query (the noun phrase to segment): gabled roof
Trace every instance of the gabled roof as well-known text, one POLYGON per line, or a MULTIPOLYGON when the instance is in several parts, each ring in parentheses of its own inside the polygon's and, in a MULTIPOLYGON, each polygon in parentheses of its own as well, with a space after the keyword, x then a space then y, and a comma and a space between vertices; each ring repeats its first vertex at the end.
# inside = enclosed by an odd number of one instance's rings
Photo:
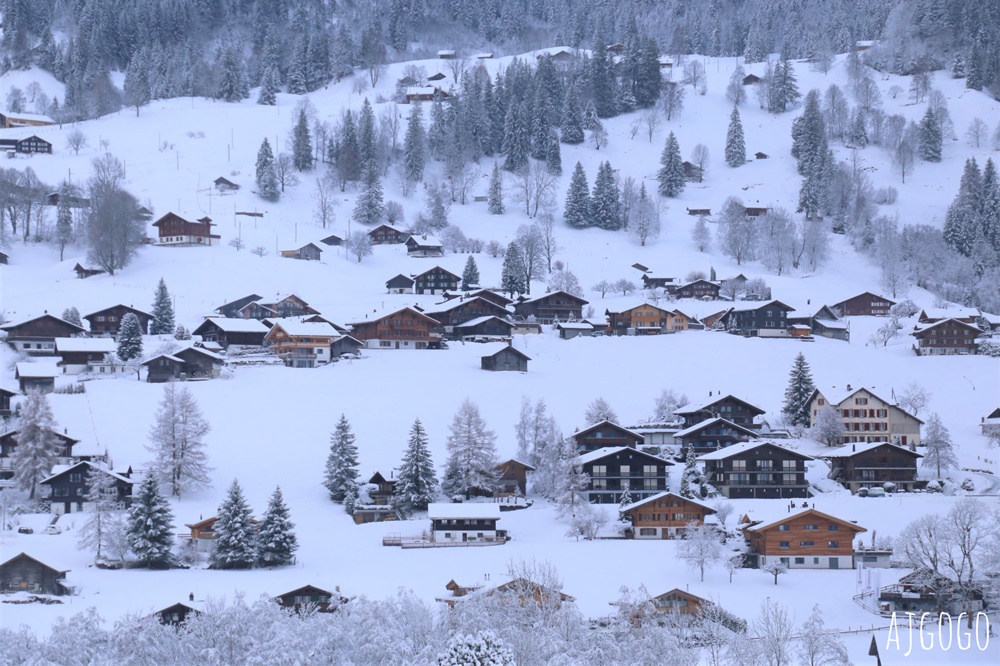
POLYGON ((428 516, 431 520, 442 519, 459 519, 468 518, 501 519, 500 504, 490 503, 468 502, 470 503, 432 503, 428 505, 428 516))
POLYGON ((525 360, 532 360, 531 358, 511 345, 505 344, 501 344, 496 350, 491 353, 487 353, 483 355, 483 358, 491 358, 503 353, 512 353, 525 360))
POLYGON ((70 570, 58 570, 23 552, 22 552, 0 564, 0 568, 6 567, 17 560, 26 559, 31 561, 44 568, 54 572, 61 576, 70 570))
POLYGON ((845 304, 849 301, 862 297, 867 296, 877 299, 884 300, 894 305, 895 305, 895 301, 886 297, 869 291, 865 291, 837 302, 832 306, 837 307, 845 304))
POLYGON ((434 314, 440 314, 449 312, 470 303, 481 301, 501 311, 509 312, 505 307, 480 296, 463 299, 454 299, 437 304, 432 309, 428 309, 424 311, 426 315, 433 317, 434 314))
POLYGON ((711 461, 723 460, 736 455, 742 454, 759 447, 769 446, 775 448, 799 458, 803 460, 814 460, 812 457, 784 447, 779 446, 773 442, 765 441, 761 442, 745 442, 729 446, 697 457, 697 461, 713 460, 711 461))
POLYGON ((220 330, 227 333, 267 333, 269 329, 260 320, 253 319, 216 317, 206 317, 205 321, 194 330, 193 334, 201 335, 201 331, 210 325, 216 327, 220 330))
POLYGON ((867 532, 867 529, 845 520, 819 511, 810 507, 809 509, 785 516, 777 520, 748 527, 747 531, 761 532, 775 528, 791 520, 807 515, 815 516, 824 519, 829 520, 844 526, 851 530, 859 533, 863 532, 867 532))
POLYGON ((127 306, 119 303, 83 316, 83 318, 88 320, 92 317, 97 316, 117 308, 121 308, 129 312, 144 316, 151 319, 155 317, 152 314, 142 311, 131 306, 127 306))
POLYGON ((736 307, 731 308, 731 311, 736 312, 747 312, 760 310, 770 306, 778 306, 782 309, 789 311, 794 311, 793 307, 775 299, 764 302, 753 302, 736 307))
POLYGON ((957 326, 978 334, 983 332, 979 327, 962 321, 958 319, 949 318, 917 327, 910 334, 919 338, 929 331, 939 326, 942 326, 950 323, 957 326))
POLYGON ((40 483, 44 484, 48 484, 60 477, 75 470, 79 470, 82 467, 86 467, 89 474, 91 470, 96 470, 106 474, 128 485, 134 485, 135 482, 131 479, 115 472, 111 470, 105 469, 88 461, 83 461, 67 467, 58 471, 43 479, 40 483))
POLYGON ((152 357, 141 363, 142 366, 146 366, 151 364, 155 361, 162 358, 170 361, 176 364, 183 364, 184 360, 173 355, 164 353, 152 357))
POLYGON ((639 442, 643 441, 644 437, 624 427, 605 419, 578 432, 573 435, 574 438, 584 437, 591 432, 603 427, 610 427, 615 430, 621 432, 624 436, 632 438, 639 442))
POLYGON ((12 397, 20 394, 16 391, 10 390, 0 387, 0 396, 12 397))
POLYGON ((613 447, 605 447, 579 455, 578 460, 581 465, 590 463, 620 452, 627 452, 670 466, 674 464, 672 461, 650 454, 634 448, 623 446, 617 446, 613 447))
POLYGON ((721 395, 700 403, 690 403, 675 410, 674 414, 682 415, 691 414, 695 414, 702 411, 714 411, 710 408, 725 400, 731 400, 739 403, 758 415, 763 415, 765 411, 754 405, 731 394, 727 394, 724 396, 721 395))
POLYGON ((442 248, 443 246, 441 242, 436 237, 429 235, 423 235, 419 236, 415 235, 410 235, 406 242, 407 245, 413 245, 422 248, 442 248))
POLYGON ((435 266, 432 268, 412 276, 416 280, 417 280, 432 272, 436 270, 445 273, 450 276, 454 277, 456 280, 460 280, 462 278, 460 276, 439 266, 435 266))
POLYGON ((412 286, 414 283, 414 278, 401 274, 397 274, 397 275, 391 278, 386 282, 387 286, 391 283, 396 282, 400 282, 408 286, 412 286))
POLYGON ((256 294, 251 294, 244 297, 224 304, 213 311, 218 312, 231 307, 235 307, 239 309, 252 302, 261 300, 263 297, 256 294))
POLYGON ((667 313, 669 314, 670 311, 652 304, 647 301, 639 301, 635 302, 627 303, 614 309, 606 309, 606 315, 620 314, 640 308, 651 308, 660 312, 667 313))
POLYGON ((15 378, 36 379, 54 378, 62 374, 62 368, 57 366, 59 359, 54 358, 40 359, 34 362, 27 361, 15 363, 15 378))
POLYGON ((533 471, 537 468, 529 464, 513 458, 508 460, 498 463, 496 467, 498 469, 510 465, 514 464, 522 466, 529 471, 533 471))
POLYGON ((717 423, 721 423, 743 434, 756 438, 758 435, 757 431, 752 430, 721 417, 715 417, 704 420, 674 434, 675 439, 683 438, 697 433, 717 423))
POLYGON ((371 235, 375 232, 381 229, 387 229, 402 235, 406 236, 410 235, 408 233, 396 227, 386 223, 383 223, 378 225, 369 231, 368 234, 371 235))
POLYGON ((585 321, 583 322, 558 322, 555 326, 556 329, 561 330, 577 330, 592 331, 595 327, 594 325, 585 321))
POLYGON ((283 252, 297 252, 310 246, 311 246, 321 253, 325 251, 313 242, 309 242, 301 246, 292 250, 287 250, 283 252))
POLYGON ((55 316, 47 313, 25 320, 0 325, 0 330, 8 331, 44 318, 50 318, 76 329, 82 333, 86 333, 88 331, 81 326, 77 325, 55 316))
POLYGON ((248 303, 239 309, 238 312, 242 313, 252 307, 256 307, 265 310, 270 313, 276 315, 277 311, 271 307, 259 301, 255 301, 248 303))
POLYGON ((117 346, 113 338, 107 337, 85 338, 81 337, 73 338, 61 338, 55 338, 55 345, 56 353, 69 352, 113 353, 117 350, 117 346))
POLYGON ((855 389, 848 386, 842 390, 836 387, 830 387, 824 390, 817 388, 812 392, 806 402, 806 404, 811 404, 815 399, 817 395, 822 395, 831 406, 838 406, 859 392, 864 391, 873 397, 921 424, 925 423, 916 416, 908 412, 897 405, 875 394, 872 390, 862 386, 855 389))
POLYGON ((540 295, 535 297, 527 298, 520 301, 520 303, 534 303, 560 295, 564 296, 577 301, 581 304, 588 304, 588 301, 580 297, 561 290, 558 290, 540 295))
POLYGON ((704 278, 700 278, 695 280, 678 285, 677 288, 678 290, 695 285, 701 283, 708 285, 717 289, 721 288, 719 282, 715 281, 714 282, 704 278))
POLYGON ((956 306, 957 307, 939 308, 925 308, 921 310, 918 317, 918 321, 925 322, 936 320, 964 318, 975 318, 980 315, 980 311, 976 308, 956 306))
POLYGON ((303 336, 318 337, 336 337, 340 335, 336 328, 327 322, 309 322, 297 319, 292 318, 277 320, 268 334, 269 339, 274 331, 279 328, 290 336, 297 337, 303 336))
POLYGON ((418 318, 426 320, 434 325, 438 325, 437 320, 427 316, 411 307, 405 307, 386 314, 372 317, 372 318, 354 322, 349 322, 347 325, 352 327, 361 325, 370 324, 385 319, 391 318, 403 313, 408 313, 418 318))
POLYGON ((508 321, 494 315, 488 315, 475 318, 457 325, 453 328, 471 328, 482 324, 490 320, 494 319, 513 330, 514 325, 508 321))
POLYGON ((898 452, 907 454, 915 458, 922 458, 922 454, 912 451, 905 447, 888 442, 858 442, 838 447, 830 452, 819 456, 821 458, 850 458, 884 446, 889 447, 893 450, 898 452))
POLYGON ((668 491, 665 491, 635 502, 620 508, 620 512, 626 512, 655 501, 669 497, 674 497, 684 502, 688 502, 697 505, 705 510, 706 514, 715 514, 717 510, 704 503, 693 499, 689 499, 668 491))
POLYGON ((334 593, 330 591, 311 585, 306 585, 301 587, 275 596, 274 599, 276 600, 283 597, 290 596, 295 596, 304 593, 310 594, 310 596, 316 596, 323 595, 333 597, 334 593))
POLYGON ((203 348, 192 345, 190 345, 174 352, 173 355, 182 358, 180 354, 190 354, 192 353, 204 356, 214 361, 223 362, 224 358, 220 355, 203 348))
POLYGON ((678 588, 675 588, 655 596, 650 600, 655 604, 656 600, 675 596, 679 596, 698 603, 704 606, 711 605, 713 602, 689 592, 678 588))

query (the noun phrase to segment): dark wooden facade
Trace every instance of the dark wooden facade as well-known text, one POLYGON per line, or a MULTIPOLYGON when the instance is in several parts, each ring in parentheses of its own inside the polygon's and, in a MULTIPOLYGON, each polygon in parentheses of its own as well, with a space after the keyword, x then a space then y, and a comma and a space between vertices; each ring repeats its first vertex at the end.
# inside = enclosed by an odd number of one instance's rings
POLYGON ((682 537, 685 529, 691 524, 702 525, 706 517, 716 513, 716 510, 703 503, 668 492, 663 492, 631 504, 622 509, 622 514, 628 517, 632 525, 633 537, 639 539, 669 539, 682 537))
POLYGON ((540 296, 526 299, 514 304, 515 314, 525 318, 534 317, 537 322, 544 324, 551 324, 557 321, 567 321, 581 318, 584 306, 588 304, 586 300, 563 291, 556 291, 540 296))
POLYGON ((435 266, 427 271, 414 276, 414 293, 419 294, 439 294, 445 291, 457 289, 460 281, 461 277, 439 266, 435 266))
POLYGON ((437 321, 441 327, 452 327, 474 319, 491 316, 505 318, 510 315, 510 311, 499 305, 480 296, 459 301, 448 301, 439 309, 432 309, 424 311, 425 315, 437 321))
POLYGON ((8 418, 11 414, 11 399, 19 393, 12 391, 0 387, 0 418, 8 418))
POLYGON ((835 569, 853 568, 853 537, 868 530, 850 522, 810 508, 771 523, 752 525, 744 528, 744 535, 748 543, 748 559, 751 565, 762 566, 777 560, 790 568, 835 569))
POLYGON ((724 395, 719 395, 699 404, 689 404, 675 410, 675 414, 683 418, 685 428, 690 427, 707 419, 720 417, 745 428, 754 430, 759 429, 759 424, 755 424, 755 419, 766 412, 762 409, 730 394, 724 395))
POLYGON ((30 154, 37 153, 50 154, 53 152, 51 143, 37 136, 33 135, 29 137, 21 139, 0 139, 0 149, 5 150, 13 150, 18 153, 23 153, 30 154))
POLYGON ((676 298, 686 298, 704 300, 718 300, 720 293, 720 284, 703 279, 699 279, 682 285, 677 286, 673 293, 676 298))
POLYGON ((425 235, 419 236, 411 235, 405 242, 408 255, 414 257, 441 257, 444 253, 444 249, 440 242, 436 239, 425 235))
POLYGON ((381 224, 367 233, 371 238, 373 245, 386 244, 398 244, 405 243, 410 234, 386 224, 381 224))
POLYGON ((624 447, 635 448, 644 442, 643 436, 609 421, 604 420, 572 435, 576 444, 576 450, 582 453, 596 450, 607 447, 624 447))
POLYGON ((66 595, 69 591, 64 583, 66 571, 57 570, 22 552, 8 560, 0 565, 0 593, 28 592, 37 594, 66 595))
POLYGON ((240 322, 230 319, 208 318, 194 330, 192 334, 201 336, 204 342, 215 342, 227 349, 230 345, 263 347, 263 340, 269 330, 266 326, 258 321, 249 322, 240 322))
POLYGON ((296 249, 290 250, 285 250, 281 251, 281 256, 285 258, 290 258, 302 260, 320 261, 323 249, 313 243, 308 243, 296 249))
POLYGON ((643 284, 643 288, 648 289, 653 289, 658 288, 663 289, 670 293, 680 284, 677 278, 671 277, 654 276, 649 274, 643 274, 641 277, 643 284))
POLYGON ((184 371, 185 364, 183 360, 170 354, 160 354, 152 358, 146 360, 142 364, 147 370, 147 383, 164 383, 180 379, 184 371))
MULTIPOLYGON (((109 472, 89 462, 80 462, 63 471, 44 479, 40 484, 49 488, 49 499, 52 512, 62 514, 89 510, 85 497, 89 490, 89 475, 96 474, 109 474, 109 472)), ((116 500, 124 507, 130 506, 132 498, 133 482, 122 474, 110 473, 115 482, 116 494, 116 500)))
POLYGON ((386 282, 386 287, 389 294, 404 294, 413 293, 414 284, 415 282, 413 278, 402 274, 398 274, 386 282))
POLYGON ((897 490, 912 491, 917 478, 917 461, 922 455, 909 449, 886 442, 869 444, 861 443, 854 443, 822 456, 830 462, 831 466, 829 477, 841 483, 854 494, 861 488, 881 487, 888 482, 893 484, 897 490))
POLYGON ((869 292, 865 292, 835 304, 832 306, 843 316, 889 316, 891 307, 896 303, 885 297, 869 292))
MULTIPOLYGON (((13 470, 10 459, 18 443, 18 430, 11 430, 0 434, 0 480, 13 478, 13 470)), ((80 442, 64 433, 50 431, 57 444, 57 458, 64 461, 73 458, 73 447, 80 442)))
POLYGON ((55 337, 71 337, 88 333, 86 329, 49 314, 44 315, 18 323, 11 323, 0 326, 0 330, 7 332, 7 343, 17 351, 23 351, 31 355, 50 355, 54 353, 55 347, 55 337))
POLYGON ((661 334, 667 327, 667 323, 670 313, 663 309, 647 303, 639 305, 617 312, 606 310, 606 315, 609 322, 609 328, 612 334, 621 336, 630 333, 636 335, 661 334))
POLYGON ((310 608, 314 608, 319 612, 334 612, 340 604, 348 600, 339 596, 339 590, 335 592, 328 591, 311 585, 307 585, 276 596, 272 599, 281 607, 297 613, 310 608))
POLYGON ((583 471, 590 477, 585 492, 590 503, 617 504, 626 490, 634 500, 641 500, 667 490, 667 469, 674 463, 629 447, 608 447, 580 455, 580 461, 583 471))
POLYGON ((320 240, 320 242, 328 246, 339 246, 344 245, 345 239, 336 234, 332 234, 320 240))
POLYGON ((938 355, 974 354, 978 351, 977 339, 983 332, 977 326, 954 319, 947 319, 918 328, 912 334, 918 343, 914 349, 919 356, 938 355))
POLYGON ((369 321, 351 323, 353 337, 366 343, 369 348, 394 349, 424 349, 440 346, 440 335, 432 334, 431 329, 438 325, 437 321, 408 307, 369 321))
POLYGON ((691 447, 696 454, 708 453, 756 438, 758 434, 755 430, 750 429, 720 417, 707 419, 692 426, 685 428, 674 433, 674 441, 684 449, 691 447))
POLYGON ((256 301, 260 301, 263 297, 256 294, 251 294, 218 307, 214 311, 225 317, 233 318, 234 317, 239 317, 239 311, 248 304, 256 301))
POLYGON ((730 499, 757 499, 802 498, 810 495, 808 482, 805 478, 806 462, 813 458, 767 442, 757 444, 748 442, 734 445, 700 456, 697 461, 704 463, 705 477, 721 494, 730 499))
POLYGON ((534 471, 536 468, 528 464, 515 459, 511 459, 500 463, 494 468, 499 472, 498 493, 504 494, 522 496, 526 495, 527 481, 527 472, 534 471))
POLYGON ((507 371, 528 372, 528 367, 529 357, 512 346, 508 345, 492 354, 481 357, 481 367, 484 370, 495 371, 507 371))
POLYGON ((223 191, 235 191, 240 189, 240 186, 226 178, 220 176, 213 181, 213 183, 218 190, 223 191))
POLYGON ((756 306, 746 305, 732 309, 722 317, 723 323, 728 331, 746 336, 768 336, 779 337, 787 334, 788 322, 788 314, 793 308, 779 301, 773 300, 756 306))
POLYGON ((102 269, 85 268, 78 262, 74 267, 73 271, 77 273, 77 278, 83 279, 107 272, 102 269))
POLYGON ((184 361, 183 372, 186 377, 198 379, 218 377, 221 371, 223 360, 217 355, 201 348, 190 346, 173 353, 171 355, 184 361))
POLYGON ((509 338, 512 334, 514 326, 510 321, 494 316, 488 316, 470 320, 454 326, 453 332, 455 337, 459 339, 468 337, 495 338, 509 338))
POLYGON ((117 336, 122 320, 127 313, 135 314, 139 321, 143 334, 148 334, 149 324, 153 318, 152 314, 141 311, 129 306, 120 304, 89 314, 83 317, 89 324, 91 334, 107 334, 113 336, 117 336))
POLYGON ((350 335, 342 335, 331 341, 330 348, 331 360, 342 356, 358 354, 365 345, 365 343, 350 335))
POLYGON ((158 229, 158 244, 162 245, 191 246, 203 245, 208 246, 221 237, 212 233, 213 224, 210 218, 205 217, 193 222, 185 219, 170 211, 151 225, 158 229))
POLYGON ((270 300, 261 299, 243 306, 237 313, 237 317, 248 319, 262 319, 297 317, 320 314, 317 310, 313 308, 303 299, 294 294, 289 294, 270 300))
POLYGON ((183 603, 179 602, 156 612, 154 614, 161 623, 166 625, 177 626, 183 625, 189 616, 201 615, 201 611, 183 603))

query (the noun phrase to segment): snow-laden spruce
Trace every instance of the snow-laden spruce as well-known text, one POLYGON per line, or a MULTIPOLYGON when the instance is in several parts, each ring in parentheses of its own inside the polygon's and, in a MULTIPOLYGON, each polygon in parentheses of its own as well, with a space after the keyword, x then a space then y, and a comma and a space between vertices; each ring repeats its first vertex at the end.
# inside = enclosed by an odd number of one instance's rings
POLYGON ((474 494, 488 494, 495 491, 498 480, 496 446, 496 433, 488 428, 477 404, 466 398, 453 418, 447 442, 448 458, 446 462, 442 485, 442 489, 449 497, 462 496, 467 500, 474 494))
POLYGON ((324 484, 328 491, 332 500, 338 502, 343 502, 345 511, 352 514, 358 495, 358 481, 359 477, 358 462, 358 450, 355 443, 356 439, 346 415, 342 414, 330 436, 330 447, 325 469, 324 484))
POLYGON ((260 566, 270 567, 288 565, 294 561, 294 554, 298 547, 297 539, 293 531, 294 525, 291 521, 288 508, 285 504, 280 487, 276 487, 269 500, 267 508, 259 524, 257 534, 257 555, 260 566))
POLYGON ((164 385, 163 395, 148 435, 150 443, 146 448, 155 455, 152 468, 168 487, 171 495, 178 498, 188 491, 211 486, 210 468, 204 439, 211 430, 211 426, 203 415, 190 389, 185 386, 179 387, 174 383, 168 383, 164 385))
POLYGON ((785 392, 785 397, 782 412, 784 418, 788 426, 806 427, 810 424, 810 417, 808 400, 815 388, 812 378, 810 368, 804 354, 800 352, 796 356, 789 377, 789 382, 785 392))
POLYGON ((171 334, 175 332, 174 312, 172 299, 167 287, 165 280, 161 277, 156 289, 151 313, 153 317, 149 324, 149 333, 152 335, 171 334))
POLYGON ((398 473, 395 493, 403 511, 425 510, 429 503, 433 502, 437 495, 438 482, 428 443, 427 435, 419 418, 412 425, 408 442, 398 473))
POLYGON ((173 514, 165 498, 161 495, 156 477, 148 473, 143 479, 134 495, 131 506, 128 512, 126 537, 130 549, 141 566, 152 568, 167 568, 171 563, 174 540, 173 527, 173 514))
POLYGON ((258 559, 258 548, 255 523, 251 511, 238 480, 234 479, 223 502, 219 507, 214 529, 213 547, 210 557, 211 567, 217 569, 245 569, 253 567, 258 559))
POLYGON ((49 475, 58 458, 60 446, 55 434, 56 423, 47 396, 39 390, 30 389, 25 393, 26 399, 21 405, 17 439, 18 444, 11 453, 11 465, 13 469, 15 482, 20 489, 29 491, 29 499, 35 499, 38 483, 49 475))

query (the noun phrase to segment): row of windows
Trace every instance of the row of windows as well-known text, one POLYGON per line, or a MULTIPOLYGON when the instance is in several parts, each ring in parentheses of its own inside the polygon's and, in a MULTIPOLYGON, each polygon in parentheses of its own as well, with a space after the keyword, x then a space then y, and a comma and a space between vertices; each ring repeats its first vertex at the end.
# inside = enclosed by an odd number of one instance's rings
MULTIPOLYGON (((747 460, 735 460, 731 462, 733 471, 742 471, 747 469, 747 460)), ((769 460, 757 460, 756 463, 757 469, 762 470, 768 470, 773 469, 773 461, 769 460)), ((797 461, 793 460, 782 460, 781 468, 787 470, 793 470, 797 469, 797 461)))
MULTIPOLYGON (((644 477, 653 477, 661 475, 658 465, 642 465, 642 473, 644 477)), ((608 465, 593 465, 591 473, 591 477, 603 477, 607 476, 608 465)), ((619 472, 618 476, 625 477, 632 475, 632 466, 625 464, 619 466, 619 472)), ((638 472, 638 465, 635 470, 638 472)))
POLYGON ((663 522, 668 520, 688 522, 693 521, 700 521, 704 519, 701 513, 674 513, 672 514, 639 514, 638 519, 643 522, 654 521, 663 522))
POLYGON ((871 432, 888 431, 888 423, 883 422, 875 423, 865 422, 861 423, 855 422, 849 422, 844 424, 845 431, 862 432, 871 432))
MULTIPOLYGON (((755 475, 757 484, 772 484, 779 482, 784 485, 794 485, 800 482, 798 479, 799 475, 795 473, 783 473, 779 474, 773 473, 757 473, 755 475)), ((751 474, 747 473, 730 473, 728 477, 730 485, 749 485, 751 474)))
POLYGON ((842 418, 887 418, 889 412, 885 409, 844 409, 842 410, 837 410, 837 414, 842 418))
MULTIPOLYGON (((815 524, 807 524, 803 527, 807 531, 815 531, 819 530, 819 526, 815 524)), ((828 531, 834 532, 839 530, 839 525, 831 522, 828 526, 828 531)), ((786 532, 790 530, 790 526, 786 523, 779 526, 779 531, 784 531, 786 532)))
MULTIPOLYGON (((658 490, 661 483, 660 479, 654 478, 643 479, 642 490, 658 490)), ((604 478, 592 478, 591 485, 592 490, 608 490, 608 481, 604 478)), ((631 490, 633 487, 629 479, 622 479, 619 484, 621 490, 631 490)))
MULTIPOLYGON (((800 547, 813 547, 816 543, 813 541, 800 541, 799 544, 800 547)), ((790 548, 790 542, 786 541, 780 541, 779 544, 779 548, 784 549, 790 548)), ((828 541, 828 548, 839 548, 839 541, 828 541)))

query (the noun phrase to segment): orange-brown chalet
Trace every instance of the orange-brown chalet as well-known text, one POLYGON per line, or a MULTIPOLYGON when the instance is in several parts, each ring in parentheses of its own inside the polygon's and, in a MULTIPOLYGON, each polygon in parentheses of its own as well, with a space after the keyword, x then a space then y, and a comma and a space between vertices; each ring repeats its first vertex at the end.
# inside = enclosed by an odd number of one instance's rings
POLYGON ((368 320, 348 324, 353 328, 352 336, 366 343, 367 348, 384 349, 424 349, 440 346, 441 335, 430 330, 438 325, 437 321, 409 307, 407 307, 390 314, 368 320))
POLYGON ((716 513, 716 510, 703 503, 682 497, 670 492, 663 492, 623 507, 620 512, 631 520, 636 539, 670 539, 683 536, 683 530, 691 524, 702 525, 706 517, 716 513))
POLYGON ((790 568, 832 569, 854 568, 853 555, 853 537, 868 530, 853 523, 810 508, 772 522, 752 524, 743 528, 744 535, 749 544, 748 560, 760 567, 779 561, 790 568))

